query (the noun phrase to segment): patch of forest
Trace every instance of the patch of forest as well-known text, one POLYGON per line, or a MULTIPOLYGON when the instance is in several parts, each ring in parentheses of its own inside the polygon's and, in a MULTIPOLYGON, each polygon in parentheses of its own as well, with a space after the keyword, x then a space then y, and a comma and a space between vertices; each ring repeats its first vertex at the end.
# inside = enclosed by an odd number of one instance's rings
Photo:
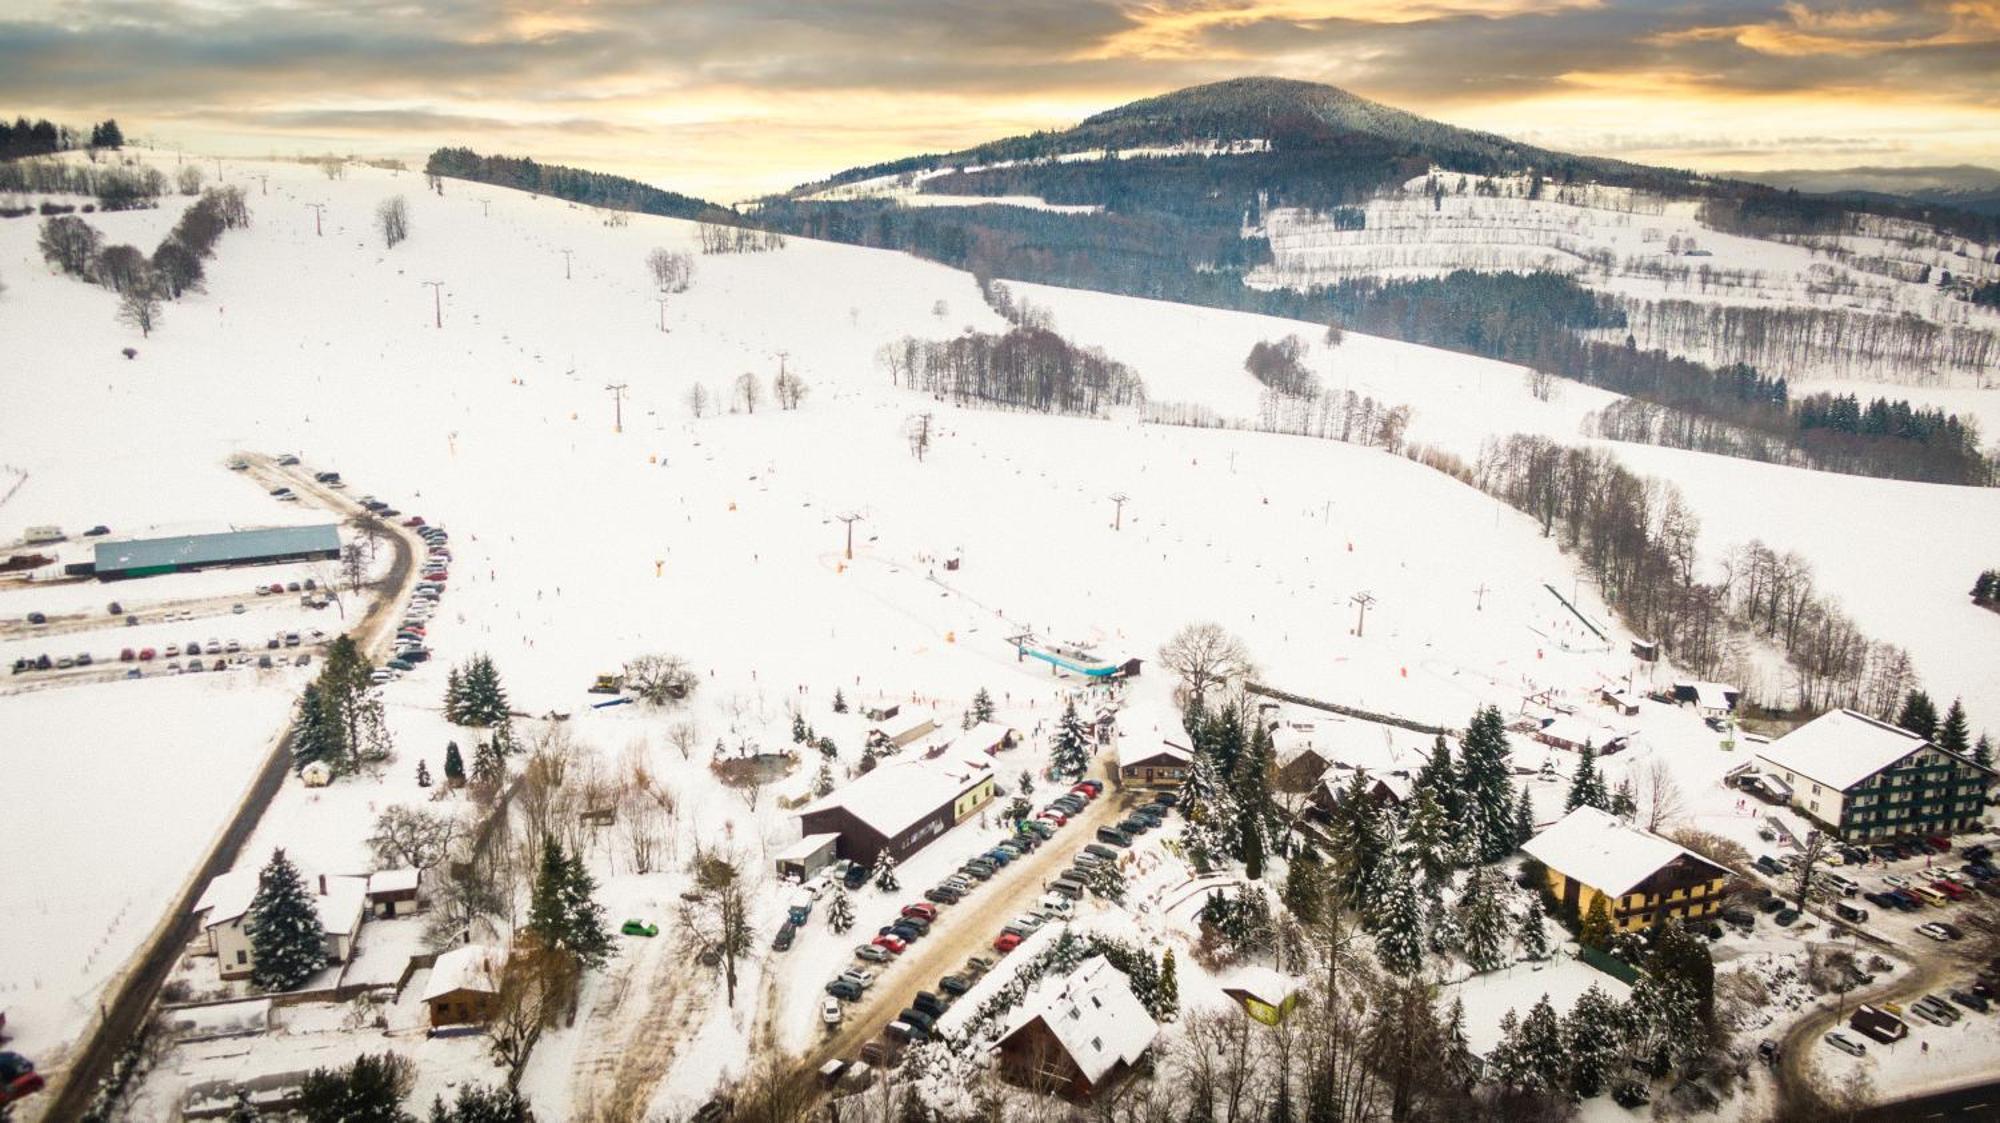
POLYGON ((553 164, 542 164, 530 158, 478 154, 467 148, 440 148, 432 153, 425 166, 426 175, 447 177, 553 196, 573 202, 610 209, 717 223, 741 223, 733 211, 708 201, 668 191, 625 177, 553 164))

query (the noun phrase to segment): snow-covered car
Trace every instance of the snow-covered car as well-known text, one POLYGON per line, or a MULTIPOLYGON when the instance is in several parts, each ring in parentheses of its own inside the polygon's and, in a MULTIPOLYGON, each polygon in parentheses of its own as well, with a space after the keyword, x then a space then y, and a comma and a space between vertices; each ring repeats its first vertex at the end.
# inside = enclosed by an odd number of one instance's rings
POLYGON ((893 958, 892 954, 884 948, 871 943, 857 946, 854 953, 861 959, 873 962, 888 962, 893 958))
POLYGON ((1919 925, 1915 930, 1919 934, 1940 942, 1949 942, 1952 938, 1941 925, 1932 922, 1919 925))
POLYGON ((1855 1057, 1859 1057, 1865 1055, 1865 1047, 1842 1033, 1835 1031, 1826 1034, 1825 1039, 1828 1044, 1841 1051, 1855 1057))
POLYGON ((821 1021, 828 1026, 836 1026, 840 1024, 844 1015, 842 1005, 839 999, 833 997, 829 997, 823 1000, 821 1010, 821 1021))

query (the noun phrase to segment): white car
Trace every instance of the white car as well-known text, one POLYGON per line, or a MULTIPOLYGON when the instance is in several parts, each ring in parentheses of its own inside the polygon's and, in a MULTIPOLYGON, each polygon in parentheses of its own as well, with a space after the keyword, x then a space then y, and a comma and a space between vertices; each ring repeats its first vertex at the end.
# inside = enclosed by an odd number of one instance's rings
POLYGON ((838 1026, 843 1019, 844 1013, 841 1003, 837 998, 829 997, 823 1001, 821 1015, 823 1023, 829 1026, 838 1026))
POLYGON ((1827 1033, 1825 1037, 1826 1042, 1841 1051, 1855 1057, 1859 1057, 1865 1055, 1865 1047, 1861 1044, 1843 1034, 1836 1031, 1827 1033))
POLYGON ((1913 884, 1909 878, 1898 875, 1889 875, 1884 877, 1885 883, 1900 889, 1905 889, 1910 888, 1913 884))
POLYGON ((871 987, 876 978, 876 972, 861 968, 851 968, 841 973, 840 978, 853 982, 864 991, 871 987))
POLYGON ((1916 932, 1939 942, 1949 942, 1951 938, 1948 931, 1934 921, 1917 926, 1916 932))

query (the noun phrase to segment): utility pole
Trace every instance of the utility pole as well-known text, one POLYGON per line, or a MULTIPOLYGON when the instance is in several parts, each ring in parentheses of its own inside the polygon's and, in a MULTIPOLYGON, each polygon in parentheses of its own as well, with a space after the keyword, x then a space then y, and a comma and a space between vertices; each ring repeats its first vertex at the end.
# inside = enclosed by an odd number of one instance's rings
POLYGON ((1359 606, 1359 616, 1355 633, 1358 639, 1364 634, 1366 613, 1368 609, 1377 599, 1370 593, 1364 591, 1350 596, 1350 602, 1359 606))
POLYGON ((628 388, 628 383, 607 384, 606 389, 613 394, 615 411, 615 433, 622 433, 622 402, 628 388))
POLYGON ((434 314, 435 326, 440 329, 442 325, 441 316, 441 288, 444 282, 438 281, 424 281, 420 284, 434 288, 434 314))
POLYGON ((484 198, 480 198, 480 202, 482 206, 482 217, 490 217, 490 199, 484 198))
POLYGON ((659 329, 662 333, 668 330, 665 323, 665 310, 668 302, 668 298, 663 291, 662 295, 655 298, 660 310, 659 329))
POLYGON ((315 211, 315 230, 316 236, 323 236, 322 219, 323 211, 326 205, 323 203, 309 203, 305 206, 315 211))
POLYGON ((260 182, 260 195, 268 195, 268 173, 259 173, 257 177, 260 182))
POLYGON ((843 512, 835 517, 846 524, 846 539, 845 556, 846 560, 852 560, 852 529, 855 522, 861 520, 863 516, 856 512, 843 512))
POLYGON ((1128 496, 1121 492, 1112 494, 1109 498, 1115 504, 1114 523, 1114 531, 1122 529, 1122 505, 1128 500, 1128 496))
POLYGON ((1483 595, 1488 589, 1487 584, 1482 583, 1475 591, 1477 597, 1476 604, 1476 611, 1483 611, 1483 595))
POLYGON ((560 251, 563 255, 565 259, 565 280, 571 279, 571 262, 572 250, 568 249, 564 249, 560 251))

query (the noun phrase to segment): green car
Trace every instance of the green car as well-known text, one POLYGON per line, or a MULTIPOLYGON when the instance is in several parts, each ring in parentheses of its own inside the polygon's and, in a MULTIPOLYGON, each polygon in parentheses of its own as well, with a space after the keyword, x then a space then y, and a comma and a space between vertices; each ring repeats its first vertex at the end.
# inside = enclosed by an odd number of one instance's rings
POLYGON ((656 937, 658 933, 657 925, 638 919, 628 919, 621 927, 621 933, 628 936, 649 937, 656 937))

